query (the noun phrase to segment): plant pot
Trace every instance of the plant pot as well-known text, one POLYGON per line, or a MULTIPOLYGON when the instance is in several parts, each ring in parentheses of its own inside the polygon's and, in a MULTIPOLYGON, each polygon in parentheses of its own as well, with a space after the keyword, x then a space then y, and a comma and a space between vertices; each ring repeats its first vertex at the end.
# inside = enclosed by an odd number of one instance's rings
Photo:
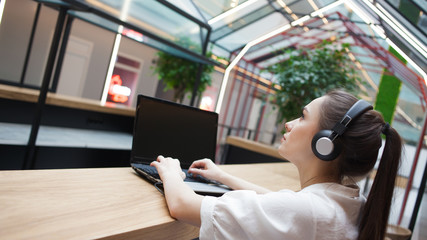
POLYGON ((397 225, 393 225, 389 224, 387 227, 386 233, 386 237, 387 237, 392 240, 404 240, 409 239, 412 233, 409 229, 397 225))

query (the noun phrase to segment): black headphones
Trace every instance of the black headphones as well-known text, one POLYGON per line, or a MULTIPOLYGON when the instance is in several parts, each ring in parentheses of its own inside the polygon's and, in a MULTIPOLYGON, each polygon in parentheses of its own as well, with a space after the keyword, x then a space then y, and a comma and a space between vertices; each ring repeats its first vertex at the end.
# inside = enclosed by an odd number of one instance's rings
POLYGON ((367 111, 373 109, 372 105, 367 102, 363 100, 359 100, 349 109, 342 119, 342 120, 336 123, 332 130, 322 130, 315 134, 315 136, 313 137, 311 145, 313 153, 320 159, 325 161, 329 161, 333 160, 338 157, 340 153, 342 148, 341 144, 334 142, 337 137, 342 135, 349 126, 352 121, 367 111))

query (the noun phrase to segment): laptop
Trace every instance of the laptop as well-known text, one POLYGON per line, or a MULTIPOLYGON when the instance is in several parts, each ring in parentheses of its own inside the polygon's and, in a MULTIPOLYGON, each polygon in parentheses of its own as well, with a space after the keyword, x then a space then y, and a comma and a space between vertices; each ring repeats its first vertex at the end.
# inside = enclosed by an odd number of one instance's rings
POLYGON ((204 195, 220 196, 231 189, 217 182, 206 179, 200 176, 193 176, 186 171, 193 161, 204 158, 215 159, 216 143, 217 139, 218 113, 207 111, 192 107, 168 101, 143 95, 138 95, 134 125, 133 138, 130 163, 135 172, 147 181, 153 184, 157 189, 163 193, 162 183, 155 168, 150 166, 151 162, 156 160, 157 156, 162 155, 166 157, 171 157, 179 159, 183 170, 187 176, 184 182, 190 186, 196 193, 204 195))

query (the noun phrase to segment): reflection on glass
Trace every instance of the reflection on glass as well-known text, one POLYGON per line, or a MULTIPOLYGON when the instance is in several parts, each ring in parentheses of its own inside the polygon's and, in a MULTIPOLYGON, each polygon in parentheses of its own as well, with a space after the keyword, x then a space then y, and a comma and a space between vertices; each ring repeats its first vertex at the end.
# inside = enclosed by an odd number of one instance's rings
POLYGON ((427 7, 425 0, 401 1, 403 0, 386 0, 387 4, 388 3, 392 6, 409 21, 420 30, 425 34, 427 33, 427 18, 425 12, 425 11, 427 7))
POLYGON ((206 31, 201 31, 201 28, 198 24, 183 16, 159 2, 152 0, 134 0, 129 2, 126 0, 86 0, 86 2, 116 17, 167 40, 178 43, 183 38, 189 39, 196 47, 189 49, 199 54, 201 53, 202 45, 202 39, 206 39, 206 31), (128 9, 126 13, 123 13, 123 9, 128 9), (126 7, 128 3, 130 7, 126 7), (124 15, 126 19, 122 19, 124 15))

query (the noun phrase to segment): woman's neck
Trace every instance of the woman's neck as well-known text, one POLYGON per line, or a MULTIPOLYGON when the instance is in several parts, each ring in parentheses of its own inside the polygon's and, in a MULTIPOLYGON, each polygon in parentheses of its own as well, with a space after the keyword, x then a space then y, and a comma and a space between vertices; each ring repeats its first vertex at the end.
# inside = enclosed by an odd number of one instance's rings
POLYGON ((302 189, 311 185, 321 183, 331 183, 329 182, 336 183, 340 183, 340 182, 338 178, 334 176, 326 176, 316 175, 318 176, 313 176, 310 178, 304 178, 306 179, 300 178, 301 189, 302 189))
POLYGON ((340 179, 337 168, 336 168, 334 163, 330 162, 315 162, 313 165, 313 161, 309 166, 302 166, 298 167, 299 172, 300 176, 300 183, 302 189, 311 185, 319 183, 328 183, 326 182, 341 183, 340 179))

